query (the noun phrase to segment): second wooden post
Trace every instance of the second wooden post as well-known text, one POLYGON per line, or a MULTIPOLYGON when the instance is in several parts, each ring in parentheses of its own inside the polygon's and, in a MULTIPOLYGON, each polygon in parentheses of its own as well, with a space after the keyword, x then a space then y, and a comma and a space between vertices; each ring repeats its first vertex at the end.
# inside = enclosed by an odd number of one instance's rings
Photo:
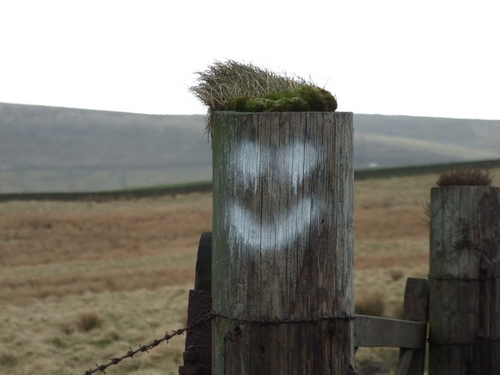
POLYGON ((500 374, 500 188, 481 186, 459 187, 451 186, 431 189, 431 236, 429 288, 429 375, 469 375, 500 374))
POLYGON ((213 374, 222 375, 286 374, 291 375, 345 375, 354 362, 353 331, 354 300, 353 295, 353 138, 352 113, 318 112, 276 113, 242 113, 218 112, 213 115, 214 189, 213 256, 212 278, 213 308, 217 315, 213 324, 213 374))

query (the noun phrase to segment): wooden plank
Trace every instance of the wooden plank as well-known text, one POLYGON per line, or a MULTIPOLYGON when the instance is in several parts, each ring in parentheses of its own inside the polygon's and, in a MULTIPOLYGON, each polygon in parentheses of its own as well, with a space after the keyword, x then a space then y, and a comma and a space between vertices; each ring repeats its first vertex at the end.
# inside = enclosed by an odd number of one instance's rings
POLYGON ((300 375, 345 375, 353 362, 353 321, 343 319, 315 322, 311 319, 354 313, 353 292, 353 226, 352 113, 315 112, 279 113, 220 113, 213 113, 214 127, 213 149, 214 153, 213 285, 213 306, 215 311, 231 318, 214 318, 213 374, 222 375, 300 375), (277 318, 289 323, 266 325, 257 322, 263 319, 272 320, 277 318), (240 334, 233 342, 226 335, 227 330, 234 330, 236 325, 240 334))
POLYGON ((212 232, 203 232, 200 238, 196 265, 195 282, 195 290, 200 290, 211 291, 212 275, 211 277, 212 265, 212 232))
POLYGON ((426 323, 416 322, 394 319, 368 316, 360 315, 356 315, 355 324, 354 323, 355 330, 354 343, 355 347, 394 347, 420 349, 425 346, 426 334, 426 323))
MULTIPOLYGON (((429 296, 429 291, 428 280, 424 279, 408 278, 406 284, 404 300, 404 308, 403 319, 419 322, 427 324, 428 318, 429 296)), ((425 355, 426 349, 426 342, 425 339, 422 343, 421 349, 411 351, 411 363, 409 364, 408 371, 403 373, 407 375, 424 375, 426 357, 425 355)), ((410 349, 402 348, 400 350, 399 369, 406 365, 405 361, 407 360, 408 356, 407 354, 410 349)))
POLYGON ((468 187, 441 187, 431 189, 431 218, 429 296, 429 375, 462 375, 500 374, 500 317, 500 237, 499 233, 500 213, 500 188, 479 186, 468 187))
MULTIPOLYGON (((405 349, 404 353, 401 355, 397 370, 396 371, 396 375, 409 375, 412 368, 411 366, 414 355, 416 351, 415 349, 405 349)), ((423 371, 422 374, 423 375, 423 371)))

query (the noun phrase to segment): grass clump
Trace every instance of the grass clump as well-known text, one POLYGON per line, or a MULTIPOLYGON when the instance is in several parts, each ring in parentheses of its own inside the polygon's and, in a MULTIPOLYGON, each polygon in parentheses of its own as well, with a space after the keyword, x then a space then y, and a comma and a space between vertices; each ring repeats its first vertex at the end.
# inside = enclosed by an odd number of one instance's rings
POLYGON ((233 60, 228 60, 223 62, 217 61, 206 70, 197 72, 197 85, 190 87, 190 91, 208 107, 207 128, 208 133, 212 131, 211 114, 215 111, 231 110, 235 111, 256 112, 321 111, 333 111, 338 107, 335 97, 327 91, 300 77, 276 73, 270 70, 247 63, 240 63, 233 60))
POLYGON ((492 180, 491 175, 489 171, 483 171, 479 169, 473 168, 457 168, 441 173, 436 183, 438 187, 453 186, 491 186, 492 180))
POLYGON ((59 337, 55 337, 46 341, 48 343, 59 349, 65 349, 69 347, 69 345, 59 337))
POLYGON ((102 323, 102 321, 100 317, 94 312, 86 312, 78 315, 75 322, 78 329, 82 332, 87 332, 93 329, 101 327, 102 323))
POLYGON ((385 303, 383 294, 379 291, 371 293, 365 293, 358 298, 357 299, 355 305, 355 313, 361 315, 376 316, 380 317, 383 316, 385 309, 385 303))
POLYGON ((404 273, 401 269, 395 268, 394 268, 389 271, 389 272, 391 279, 396 282, 397 281, 403 278, 404 274, 404 273))
POLYGON ((14 356, 10 354, 4 353, 0 355, 0 368, 3 367, 13 367, 17 365, 18 363, 18 359, 14 356))

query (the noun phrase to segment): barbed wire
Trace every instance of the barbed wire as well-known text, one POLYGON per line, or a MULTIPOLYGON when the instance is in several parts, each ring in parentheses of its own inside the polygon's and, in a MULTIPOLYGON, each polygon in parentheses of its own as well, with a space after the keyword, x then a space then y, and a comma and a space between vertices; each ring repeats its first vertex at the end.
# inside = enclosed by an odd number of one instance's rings
POLYGON ((139 345, 139 348, 135 350, 130 349, 126 354, 120 357, 110 358, 109 362, 105 364, 99 365, 96 364, 95 368, 84 372, 83 375, 90 375, 99 372, 105 373, 105 370, 110 366, 119 364, 123 360, 127 358, 133 358, 133 356, 139 353, 146 352, 158 346, 161 342, 167 341, 176 336, 184 334, 185 332, 193 330, 202 326, 213 319, 216 316, 212 313, 209 313, 200 319, 190 324, 186 327, 175 330, 170 334, 168 330, 165 335, 160 339, 155 340, 150 343, 146 345, 139 345))
POLYGON ((428 337, 427 342, 431 344, 447 346, 464 346, 479 345, 487 343, 491 343, 500 341, 500 338, 494 338, 484 339, 472 342, 444 341, 433 340, 433 339, 428 337))
POLYGON ((321 321, 344 320, 350 321, 357 318, 353 315, 335 315, 323 317, 304 319, 293 319, 289 318, 283 319, 276 318, 271 320, 265 319, 259 319, 237 318, 232 317, 212 311, 211 313, 207 314, 200 319, 190 324, 186 327, 175 330, 170 333, 167 332, 164 337, 153 341, 146 345, 139 345, 139 348, 135 350, 130 349, 126 354, 120 357, 110 358, 109 362, 105 364, 99 365, 96 364, 96 367, 83 373, 83 375, 91 375, 97 372, 105 373, 105 371, 108 367, 119 364, 123 360, 127 358, 133 358, 133 356, 139 353, 146 352, 158 346, 159 344, 172 338, 201 327, 208 322, 216 318, 220 318, 233 321, 237 321, 247 323, 257 323, 263 325, 274 325, 296 323, 317 323, 321 321))
POLYGON ((493 275, 474 278, 464 277, 442 276, 438 276, 428 275, 428 279, 430 280, 443 281, 465 281, 463 282, 482 281, 493 280, 499 278, 500 278, 500 274, 495 274, 493 275))
POLYGON ((259 319, 237 318, 228 316, 212 311, 213 318, 217 317, 222 318, 227 320, 236 321, 247 323, 258 323, 264 325, 274 325, 296 323, 317 323, 321 321, 344 320, 350 321, 356 319, 355 315, 335 315, 322 317, 302 319, 287 318, 283 319, 275 318, 271 320, 267 319, 259 319))

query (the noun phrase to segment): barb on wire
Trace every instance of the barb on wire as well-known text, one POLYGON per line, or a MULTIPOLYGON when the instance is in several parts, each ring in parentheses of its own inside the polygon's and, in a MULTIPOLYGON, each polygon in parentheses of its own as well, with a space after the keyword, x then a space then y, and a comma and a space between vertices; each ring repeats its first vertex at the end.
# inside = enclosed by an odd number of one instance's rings
POLYGON ((85 371, 83 375, 90 375, 99 372, 105 373, 105 370, 110 366, 119 364, 123 360, 127 358, 133 358, 137 353, 142 352, 149 352, 149 350, 154 348, 158 346, 161 342, 167 341, 176 336, 182 335, 186 332, 200 327, 213 319, 216 316, 212 313, 206 315, 202 318, 192 323, 186 327, 172 331, 172 333, 168 333, 168 330, 162 339, 157 339, 146 345, 139 345, 139 348, 135 350, 129 347, 129 351, 124 355, 120 357, 110 358, 107 364, 100 365, 96 365, 96 367, 87 371, 85 371))

